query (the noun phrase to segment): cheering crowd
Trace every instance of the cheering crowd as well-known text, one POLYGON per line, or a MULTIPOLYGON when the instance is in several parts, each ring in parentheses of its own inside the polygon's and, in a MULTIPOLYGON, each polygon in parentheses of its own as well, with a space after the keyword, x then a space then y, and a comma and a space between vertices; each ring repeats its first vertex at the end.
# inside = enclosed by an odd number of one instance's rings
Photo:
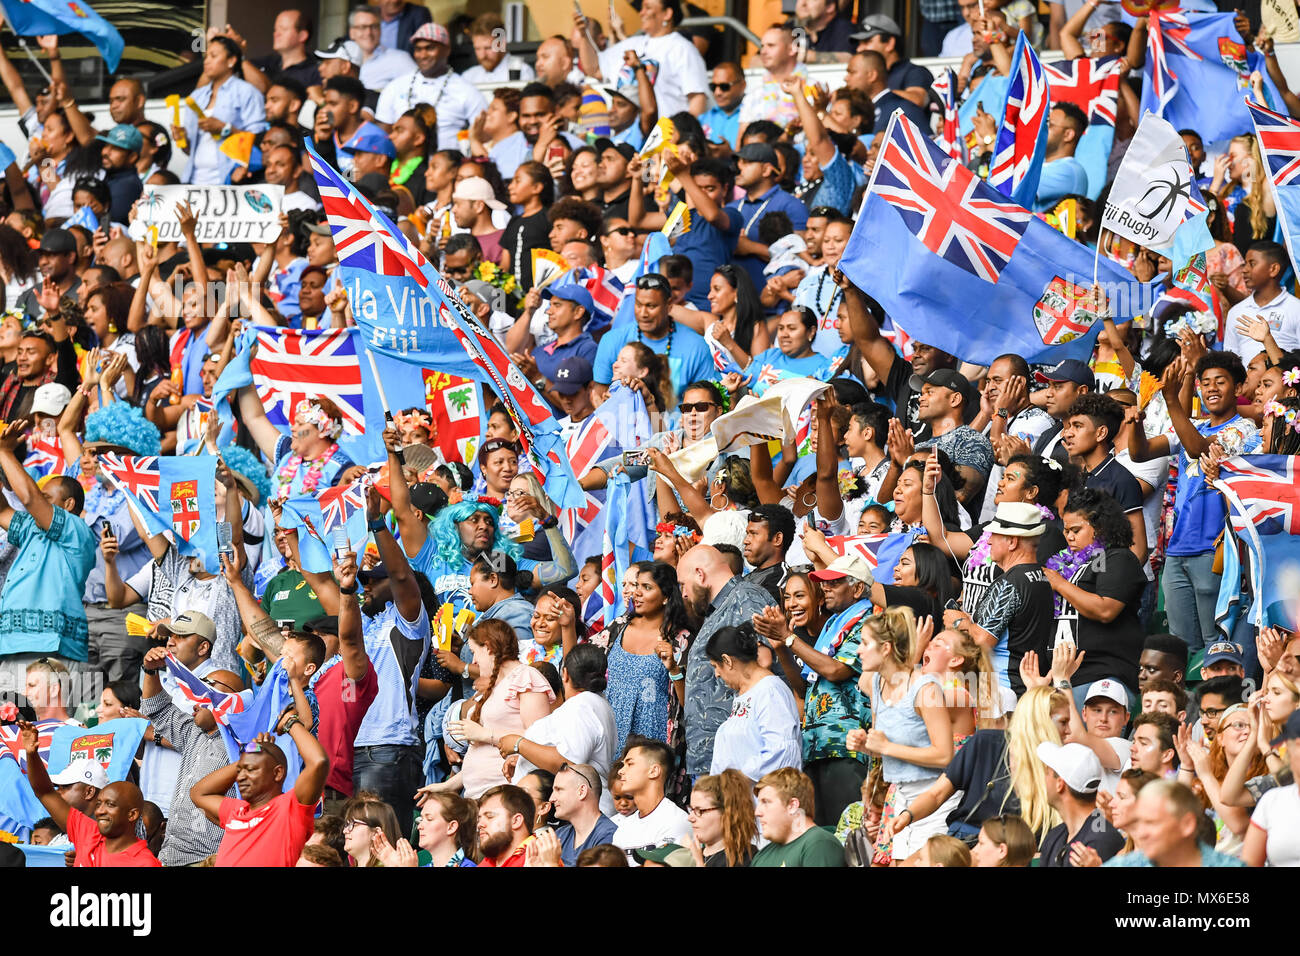
MULTIPOLYGON (((34 96, 0 56, 27 141, 1 144, 0 474, 0 864, 79 866, 1279 866, 1300 864, 1300 642, 1288 604, 1257 594, 1218 480, 1239 456, 1300 454, 1300 306, 1265 162, 1249 128, 1227 143, 1180 131, 1209 215, 1204 299, 1168 297, 1133 319, 1100 313, 1089 360, 1004 353, 984 365, 968 361, 962 327, 931 345, 840 268, 894 114, 957 149, 963 168, 988 176, 1016 37, 1077 62, 1119 63, 1113 143, 1097 170, 1075 155, 1092 119, 1071 101, 1052 105, 1034 212, 1144 287, 1167 292, 1183 263, 1099 231, 1107 187, 1137 126, 1148 26, 1111 3, 921 2, 921 50, 964 57, 947 90, 962 125, 950 131, 935 76, 903 55, 904 33, 890 17, 811 0, 761 34, 761 80, 712 55, 708 31, 682 30, 679 0, 642 0, 634 26, 578 17, 528 58, 506 54, 497 15, 439 25, 424 6, 386 0, 350 11, 346 37, 316 45, 310 18, 292 9, 276 16, 271 56, 252 60, 236 24, 209 30, 198 84, 165 126, 146 120, 141 82, 117 77, 104 112, 74 100, 53 37, 39 38, 54 78, 34 96), (498 346, 501 376, 417 387, 423 399, 358 416, 327 372, 349 359, 305 343, 353 341, 352 365, 367 382, 374 339, 349 275, 399 256, 425 261, 454 287, 460 317, 498 346), (193 204, 176 205, 179 242, 142 229, 151 187, 281 186, 280 234, 267 244, 206 242, 193 204), (355 200, 396 226, 360 264, 355 200), (837 62, 847 71, 836 89, 812 83, 806 64, 837 62), (519 390, 544 403, 546 423, 520 419, 519 390), (1222 580, 1236 586, 1237 614, 1224 618, 1222 580), (475 66, 452 70, 451 51, 472 48, 475 66), (552 432, 566 447, 549 460, 537 443, 552 432)), ((1260 50, 1281 112, 1300 111, 1260 23, 1241 15, 1232 29, 1260 50)))

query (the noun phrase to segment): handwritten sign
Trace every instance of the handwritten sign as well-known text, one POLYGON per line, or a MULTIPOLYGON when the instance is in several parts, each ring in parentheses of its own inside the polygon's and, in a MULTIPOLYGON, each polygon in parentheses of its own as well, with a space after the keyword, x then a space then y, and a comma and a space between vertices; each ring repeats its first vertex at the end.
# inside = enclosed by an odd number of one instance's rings
POLYGON ((148 240, 151 229, 156 227, 158 242, 182 241, 177 210, 177 204, 188 202, 197 218, 196 237, 200 243, 273 242, 280 233, 279 217, 283 200, 284 186, 260 184, 255 186, 207 185, 146 186, 140 200, 135 221, 131 225, 130 234, 133 239, 148 240))

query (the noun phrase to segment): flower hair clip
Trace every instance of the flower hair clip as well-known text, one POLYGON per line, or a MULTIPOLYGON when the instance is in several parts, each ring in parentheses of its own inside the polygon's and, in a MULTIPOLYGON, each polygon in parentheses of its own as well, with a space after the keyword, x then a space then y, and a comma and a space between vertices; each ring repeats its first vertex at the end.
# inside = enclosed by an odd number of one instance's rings
POLYGON ((1300 385, 1300 367, 1294 367, 1283 373, 1283 382, 1288 386, 1296 386, 1300 385))
POLYGON ((331 439, 336 439, 342 432, 342 423, 333 419, 321 406, 310 399, 304 399, 299 403, 295 412, 295 419, 303 424, 314 425, 324 434, 331 439))
POLYGON ((655 528, 656 536, 665 535, 671 535, 675 537, 691 537, 697 539, 699 538, 699 534, 689 527, 671 522, 659 522, 655 528))

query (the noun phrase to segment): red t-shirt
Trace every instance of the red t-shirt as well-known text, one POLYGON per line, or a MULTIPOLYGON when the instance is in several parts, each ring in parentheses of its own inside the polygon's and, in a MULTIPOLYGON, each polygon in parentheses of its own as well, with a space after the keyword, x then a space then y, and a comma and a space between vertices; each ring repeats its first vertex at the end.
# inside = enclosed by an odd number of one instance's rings
POLYGON ((219 867, 293 867, 312 832, 315 806, 300 804, 292 790, 281 794, 254 811, 247 801, 228 797, 223 799, 219 812, 220 825, 225 829, 214 864, 219 867))
POLYGON ((485 857, 482 862, 477 865, 481 867, 496 867, 500 868, 521 867, 525 866, 527 844, 534 838, 530 835, 512 854, 499 862, 495 858, 485 857))
POLYGON ((126 850, 115 853, 106 852, 106 839, 99 829, 96 821, 73 807, 69 812, 67 823, 67 834, 76 851, 74 867, 160 867, 160 862, 149 850, 145 841, 139 839, 126 850))
POLYGON ((353 768, 355 739, 368 709, 378 693, 378 677, 374 666, 368 660, 366 673, 359 682, 346 677, 345 665, 341 661, 329 669, 314 685, 319 707, 318 739, 329 758, 329 771, 325 785, 346 795, 353 794, 353 768))

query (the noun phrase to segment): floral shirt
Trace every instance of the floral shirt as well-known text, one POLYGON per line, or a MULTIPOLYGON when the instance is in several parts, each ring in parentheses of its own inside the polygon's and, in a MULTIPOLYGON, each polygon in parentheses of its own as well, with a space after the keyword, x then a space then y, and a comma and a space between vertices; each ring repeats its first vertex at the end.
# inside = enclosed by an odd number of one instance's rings
POLYGON ((845 681, 835 682, 818 675, 808 688, 804 700, 803 759, 805 765, 814 760, 834 758, 851 758, 863 763, 867 761, 867 754, 849 751, 844 745, 848 732, 855 729, 867 729, 870 725, 871 713, 869 699, 857 688, 861 669, 858 654, 864 617, 856 622, 835 647, 827 649, 827 655, 850 668, 851 674, 845 681))

